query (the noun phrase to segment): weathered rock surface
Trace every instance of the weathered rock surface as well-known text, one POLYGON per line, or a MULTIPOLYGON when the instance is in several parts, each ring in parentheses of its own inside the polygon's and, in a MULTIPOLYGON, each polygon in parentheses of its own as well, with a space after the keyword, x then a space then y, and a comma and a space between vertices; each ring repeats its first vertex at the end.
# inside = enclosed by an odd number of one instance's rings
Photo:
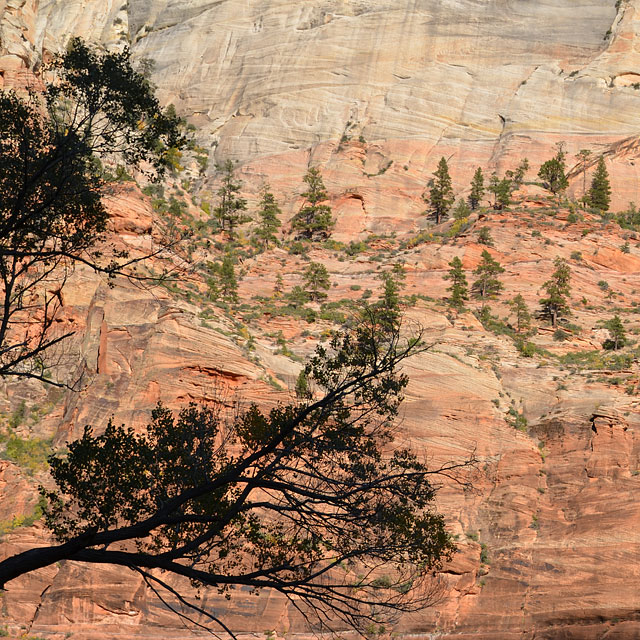
MULTIPOLYGON (((408 314, 427 327, 426 339, 437 343, 431 352, 406 364, 410 379, 400 437, 439 463, 476 453, 482 460, 471 492, 446 483, 438 496, 461 550, 442 576, 447 591, 438 606, 402 620, 396 630, 406 636, 498 640, 630 640, 639 638, 638 595, 640 588, 640 511, 636 498, 640 483, 638 363, 621 372, 561 365, 550 355, 522 358, 511 340, 486 331, 470 312, 447 318, 445 273, 453 256, 460 256, 468 272, 477 266, 483 247, 475 241, 478 226, 488 226, 496 243, 491 252, 505 267, 505 294, 492 311, 506 317, 506 299, 520 292, 533 310, 557 255, 569 259, 573 272, 572 319, 583 331, 560 344, 543 328, 533 341, 553 355, 600 348, 598 323, 620 308, 630 329, 640 329, 631 305, 640 287, 640 252, 633 236, 593 218, 566 227, 566 211, 555 217, 537 211, 549 204, 539 192, 516 213, 489 215, 456 240, 401 249, 398 243, 423 224, 421 195, 440 155, 448 156, 460 192, 477 165, 502 171, 528 155, 535 171, 557 140, 566 140, 570 154, 585 146, 606 154, 618 203, 638 198, 638 34, 640 0, 562 0, 538 2, 312 0, 128 0, 7 0, 0 4, 0 65, 4 87, 24 81, 26 71, 75 33, 117 47, 129 41, 136 56, 156 59, 155 80, 162 96, 199 127, 200 142, 218 158, 238 158, 250 198, 265 178, 286 198, 285 214, 295 213, 304 167, 321 165, 338 221, 333 239, 351 241, 372 232, 398 232, 398 241, 388 238, 354 258, 316 247, 308 257, 326 263, 332 278, 331 301, 357 297, 379 286, 377 267, 405 260, 408 294, 423 295, 408 314), (526 429, 513 428, 517 413, 529 420, 526 429)), ((255 345, 232 318, 217 309, 213 317, 199 318, 200 307, 165 291, 124 285, 114 288, 80 268, 64 290, 64 321, 76 327, 74 375, 83 379, 82 391, 60 397, 47 416, 21 427, 21 435, 49 437, 59 446, 89 422, 102 429, 110 417, 142 429, 158 399, 172 407, 234 393, 265 406, 276 401, 294 381, 300 364, 281 353, 274 336, 280 332, 293 352, 305 357, 327 324, 312 326, 289 317, 262 317, 247 326, 255 345)), ((0 626, 45 637, 84 640, 192 637, 133 573, 63 564, 15 581, 3 598, 0 626)), ((305 628, 281 600, 265 593, 258 598, 238 592, 229 603, 210 593, 204 599, 237 631, 261 638, 266 630, 304 634, 305 628)), ((257 307, 252 295, 271 296, 277 272, 282 275, 286 291, 299 282, 304 259, 277 249, 245 261, 239 296, 257 307)), ((112 200, 112 229, 130 248, 145 249, 153 240, 152 211, 135 189, 112 200)), ((0 467, 0 521, 31 512, 38 477, 4 460, 0 467)), ((23 398, 31 408, 45 396, 37 385, 4 385, 0 401, 7 416, 23 398)), ((2 556, 47 541, 42 527, 12 529, 0 549, 2 556)), ((581 194, 582 176, 575 171, 571 188, 581 194)), ((212 173, 199 194, 216 184, 212 173)))
MULTIPOLYGON (((638 0, 588 0, 485 2, 462 0, 411 2, 404 0, 316 0, 309 2, 238 0, 132 0, 128 3, 88 0, 10 0, 3 11, 3 59, 11 69, 58 49, 71 33, 118 47, 130 42, 135 56, 156 61, 154 79, 164 100, 172 103, 199 128, 201 142, 217 159, 234 158, 246 166, 247 175, 280 183, 289 194, 294 183, 281 173, 288 165, 299 179, 307 162, 340 167, 331 180, 334 192, 363 191, 365 210, 377 216, 389 215, 392 193, 408 192, 418 199, 441 154, 452 158, 459 190, 465 188, 477 164, 501 171, 527 155, 537 169, 558 140, 566 140, 570 155, 586 147, 607 156, 619 205, 637 198, 638 94, 638 0), (367 140, 357 167, 345 172, 339 140, 367 140)), ((572 189, 581 194, 582 181, 576 169, 572 189)))

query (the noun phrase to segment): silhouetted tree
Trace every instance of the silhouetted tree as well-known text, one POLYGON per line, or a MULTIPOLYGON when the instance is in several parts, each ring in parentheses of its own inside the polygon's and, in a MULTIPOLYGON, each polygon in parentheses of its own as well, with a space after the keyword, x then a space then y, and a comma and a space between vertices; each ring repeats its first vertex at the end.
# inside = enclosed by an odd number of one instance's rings
POLYGON ((431 480, 439 474, 451 475, 468 462, 452 463, 431 469, 410 450, 393 445, 395 419, 408 378, 395 370, 404 359, 423 350, 419 334, 403 341, 398 328, 379 323, 376 309, 364 309, 351 332, 337 332, 328 344, 319 347, 305 368, 308 395, 263 413, 256 405, 226 419, 216 410, 189 405, 176 416, 159 404, 144 434, 111 423, 100 436, 87 426, 80 440, 70 443, 66 455, 50 457, 51 473, 57 489, 41 490, 48 501, 44 521, 60 543, 23 551, 0 562, 0 587, 19 576, 66 559, 81 563, 120 565, 137 573, 156 590, 165 589, 225 631, 229 631, 220 613, 188 600, 165 581, 167 572, 187 578, 196 585, 210 586, 231 597, 234 586, 282 593, 305 617, 313 616, 329 629, 346 624, 362 631, 398 612, 419 610, 432 601, 431 577, 455 548, 441 516, 434 511, 435 487, 431 480))
POLYGON ((64 384, 50 378, 48 357, 52 349, 74 333, 56 328, 62 298, 61 291, 73 266, 81 262, 109 276, 121 274, 142 278, 134 268, 144 257, 131 258, 124 252, 110 248, 100 254, 92 249, 104 236, 108 216, 101 199, 117 176, 127 175, 125 169, 144 170, 150 178, 160 175, 171 164, 172 152, 185 145, 181 122, 173 112, 163 112, 147 79, 132 68, 128 48, 121 53, 97 53, 77 38, 71 41, 65 53, 53 59, 42 79, 43 91, 31 90, 20 95, 13 91, 0 91, 0 375, 34 378, 52 384, 64 384))

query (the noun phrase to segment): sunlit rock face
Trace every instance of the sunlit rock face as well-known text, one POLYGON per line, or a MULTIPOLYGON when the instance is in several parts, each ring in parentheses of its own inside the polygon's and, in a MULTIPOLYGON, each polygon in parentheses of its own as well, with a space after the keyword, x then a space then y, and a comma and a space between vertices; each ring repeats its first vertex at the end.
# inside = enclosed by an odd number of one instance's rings
MULTIPOLYGON (((560 0, 555 2, 443 0, 320 0, 297 2, 286 0, 132 0, 125 2, 80 0, 33 0, 6 4, 2 60, 34 61, 45 52, 59 48, 72 33, 116 47, 129 43, 136 57, 155 60, 154 80, 164 101, 171 102, 199 128, 199 139, 218 159, 231 158, 250 165, 255 174, 278 182, 279 167, 310 162, 326 165, 340 160, 339 140, 366 141, 362 167, 334 178, 335 189, 367 188, 369 210, 387 209, 388 199, 374 192, 398 189, 419 194, 441 154, 451 158, 460 191, 466 187, 471 172, 477 164, 500 171, 527 155, 535 169, 550 155, 554 142, 565 140, 570 157, 584 146, 608 155, 618 203, 636 198, 635 139, 640 122, 637 38, 639 2, 626 0, 616 8, 614 0, 560 0), (375 176, 380 169, 380 159, 390 170, 375 176), (318 154, 320 144, 330 142, 330 148, 318 154)), ((581 192, 582 180, 575 178, 574 191, 581 192)))
MULTIPOLYGON (((448 157, 457 194, 464 195, 475 167, 501 173, 528 156, 533 177, 559 141, 565 141, 570 168, 579 149, 605 154, 617 207, 639 198, 636 166, 640 125, 638 0, 514 0, 0 0, 0 73, 3 86, 17 85, 74 34, 114 48, 130 46, 136 59, 154 59, 153 79, 161 98, 196 125, 199 144, 212 152, 208 172, 197 185, 196 198, 213 199, 216 186, 215 160, 235 159, 250 201, 264 180, 270 181, 287 217, 296 211, 307 165, 321 166, 337 222, 333 239, 349 242, 369 232, 410 232, 424 224, 422 193, 441 155, 448 157)), ((428 297, 409 312, 436 348, 407 364, 410 380, 398 438, 428 455, 434 465, 476 453, 482 460, 472 490, 445 485, 438 500, 461 549, 443 575, 445 590, 439 605, 400 621, 397 632, 460 640, 638 639, 640 427, 636 397, 596 379, 569 376, 566 369, 519 355, 512 342, 485 330, 470 312, 448 320, 443 304, 449 260, 459 254, 468 273, 477 266, 484 246, 475 243, 475 230, 445 245, 424 244, 400 257, 407 262, 407 292, 428 297), (512 406, 529 419, 527 432, 513 428, 512 406)), ((260 318, 252 354, 229 316, 199 317, 200 308, 161 291, 125 285, 111 289, 90 271, 79 269, 66 286, 62 319, 75 329, 74 346, 85 385, 79 393, 67 394, 33 432, 61 444, 89 422, 102 429, 110 417, 141 429, 158 399, 173 408, 228 392, 266 407, 285 397, 301 366, 281 353, 270 335, 281 332, 297 355, 306 356, 314 348, 307 323, 290 318, 260 318)), ((506 268, 504 298, 491 303, 496 314, 507 316, 506 298, 521 292, 533 310, 556 256, 574 259, 573 321, 584 329, 570 344, 557 344, 549 331, 535 338, 548 350, 599 349, 601 343, 589 334, 613 303, 597 283, 605 279, 626 305, 640 289, 640 250, 621 251, 627 232, 611 225, 583 235, 578 224, 564 228, 566 211, 553 223, 535 216, 542 190, 531 186, 521 212, 489 215, 495 255, 506 268)), ((62 637, 71 631, 78 640, 191 637, 133 573, 64 564, 16 581, 4 597, 0 621, 41 636, 62 637)), ((304 634, 305 626, 283 599, 264 593, 259 598, 239 590, 229 604, 215 593, 204 598, 236 631, 262 636, 266 630, 304 634)), ((301 259, 278 249, 244 263, 240 299, 272 295, 276 273, 282 273, 287 289, 300 283, 301 259)), ((334 283, 328 299, 337 301, 380 285, 372 253, 341 261, 327 249, 315 248, 310 257, 327 265, 334 283)), ((148 201, 133 187, 110 202, 113 235, 130 248, 150 247, 152 210, 148 201)), ((0 520, 33 508, 37 481, 9 462, 0 462, 0 520)), ((41 526, 11 531, 0 550, 5 555, 47 540, 41 526)), ((583 175, 574 168, 569 192, 582 196, 583 175)), ((3 411, 14 388, 3 387, 3 411)), ((19 390, 34 405, 36 390, 19 390)))

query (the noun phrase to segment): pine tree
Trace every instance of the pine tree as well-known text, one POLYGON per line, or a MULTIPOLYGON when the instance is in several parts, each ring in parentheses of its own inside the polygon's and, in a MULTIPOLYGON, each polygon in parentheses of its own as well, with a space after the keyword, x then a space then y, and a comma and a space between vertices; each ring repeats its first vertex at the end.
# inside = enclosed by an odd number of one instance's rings
POLYGON ((259 220, 258 225, 254 231, 254 236, 262 245, 264 249, 268 249, 270 242, 277 243, 276 233, 281 224, 279 217, 282 213, 273 195, 268 186, 264 187, 261 200, 259 206, 258 216, 259 220))
POLYGON ((390 271, 383 272, 380 277, 383 283, 383 288, 382 293, 376 305, 382 319, 382 323, 390 329, 396 327, 401 315, 400 302, 401 304, 400 291, 402 290, 406 276, 405 272, 404 265, 400 263, 395 263, 390 271))
POLYGON ((471 183, 471 190, 468 198, 469 204, 472 210, 476 210, 480 204, 484 195, 485 190, 483 173, 481 167, 478 167, 475 172, 471 183))
POLYGON ((479 229, 477 237, 477 243, 492 247, 494 244, 494 242, 488 227, 484 226, 479 229))
POLYGON ((329 274, 326 268, 323 264, 315 262, 311 262, 303 273, 303 276, 305 288, 311 299, 316 301, 327 298, 326 290, 330 289, 330 285, 329 274))
POLYGON ((441 157, 437 170, 433 173, 434 178, 431 182, 429 200, 432 212, 438 225, 444 217, 445 217, 454 201, 454 197, 451 180, 446 159, 441 157))
POLYGON ((296 397, 301 400, 306 400, 311 399, 312 396, 309 385, 308 377, 304 368, 300 372, 296 380, 295 391, 296 397))
POLYGON ((451 280, 451 286, 446 289, 451 292, 449 299, 449 305, 459 310, 464 307, 464 303, 468 298, 468 283, 463 268, 462 260, 456 256, 448 263, 451 268, 444 279, 451 280))
POLYGON ((512 185, 512 191, 519 189, 523 182, 526 174, 530 167, 528 159, 525 157, 518 166, 514 172, 509 172, 512 174, 507 176, 511 179, 512 185))
POLYGON ((494 196, 493 208, 496 210, 501 210, 510 205, 510 201, 512 186, 512 182, 507 178, 500 179, 494 171, 491 177, 488 189, 494 196))
POLYGON ((539 170, 538 175, 543 182, 544 187, 549 190, 555 195, 557 195, 565 190, 568 186, 568 179, 565 173, 566 169, 566 155, 563 143, 559 143, 556 147, 557 151, 556 155, 551 159, 542 164, 539 170))
POLYGON ((531 328, 531 315, 522 294, 518 294, 513 299, 509 301, 509 305, 513 314, 515 315, 516 321, 516 331, 519 333, 523 331, 526 332, 531 328))
POLYGON ((605 161, 603 155, 598 159, 598 163, 592 179, 591 186, 588 197, 591 206, 601 211, 608 211, 611 198, 611 191, 608 172, 607 171, 605 161))
POLYGON ((219 270, 219 276, 218 280, 219 284, 219 288, 223 298, 228 301, 238 303, 238 284, 235 272, 234 261, 233 257, 231 253, 227 253, 223 259, 222 263, 219 270))
POLYGON ((480 298, 495 297, 503 288, 503 284, 498 280, 497 276, 505 271, 503 267, 493 258, 489 252, 485 248, 481 255, 482 260, 473 272, 477 277, 472 287, 475 296, 480 298))
POLYGON ((570 288, 571 272, 568 264, 563 258, 557 257, 554 261, 554 265, 556 269, 549 280, 543 283, 543 287, 547 293, 547 297, 540 299, 541 309, 539 315, 543 318, 550 320, 552 327, 556 328, 558 319, 565 315, 569 315, 570 311, 567 298, 570 294, 570 288))
POLYGON ((468 218, 471 213, 471 208, 464 199, 460 199, 453 210, 453 216, 455 220, 462 220, 468 218))
POLYGON ((222 164, 216 164, 216 169, 222 173, 222 183, 220 188, 217 193, 220 199, 218 206, 214 208, 214 215, 217 219, 221 229, 226 230, 230 240, 233 240, 235 236, 234 228, 238 225, 247 222, 250 218, 246 215, 247 203, 246 199, 239 197, 238 194, 242 186, 242 182, 234 180, 234 166, 231 160, 228 160, 222 164))
POLYGON ((603 345, 604 348, 610 350, 617 350, 623 347, 626 343, 626 332, 619 316, 616 314, 613 318, 606 322, 604 326, 609 330, 610 335, 610 339, 606 340, 603 345))
POLYGON ((299 236, 311 240, 328 238, 334 222, 329 205, 321 204, 329 198, 319 169, 313 167, 308 169, 303 179, 309 188, 301 194, 305 199, 305 204, 291 221, 292 229, 298 232, 299 236))

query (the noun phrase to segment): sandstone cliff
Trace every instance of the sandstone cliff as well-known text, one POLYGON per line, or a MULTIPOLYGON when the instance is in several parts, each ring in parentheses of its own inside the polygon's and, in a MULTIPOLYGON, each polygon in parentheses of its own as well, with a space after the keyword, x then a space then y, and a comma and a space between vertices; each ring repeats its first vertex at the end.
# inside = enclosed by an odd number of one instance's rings
POLYGON ((4 12, 3 61, 14 67, 18 61, 34 62, 59 47, 72 32, 114 47, 129 43, 136 57, 155 60, 154 79, 165 102, 171 102, 198 127, 202 144, 218 159, 239 159, 249 175, 279 183, 284 166, 299 169, 301 162, 340 164, 339 140, 361 138, 370 143, 358 171, 336 173, 333 191, 364 189, 366 209, 380 215, 389 210, 386 194, 401 191, 418 198, 440 155, 451 156, 462 189, 478 164, 500 171, 526 155, 537 167, 558 140, 567 140, 570 155, 585 147, 607 155, 614 177, 616 202, 621 205, 638 198, 635 162, 639 113, 637 36, 639 1, 563 0, 557 2, 442 0, 316 0, 308 2, 241 0, 131 0, 127 3, 84 0, 8 0, 4 12), (392 162, 385 175, 367 177, 392 162))
MULTIPOLYGON (((402 260, 408 272, 406 293, 419 296, 407 313, 426 327, 435 349, 406 366, 411 379, 402 422, 402 438, 437 462, 463 458, 475 450, 482 460, 471 492, 446 483, 438 499, 461 550, 443 575, 446 596, 438 606, 399 622, 398 634, 449 639, 633 639, 639 636, 638 591, 640 457, 637 361, 616 368, 594 359, 577 362, 563 355, 601 349, 598 323, 618 311, 632 334, 640 332, 635 300, 640 286, 640 252, 635 235, 591 215, 572 223, 533 187, 522 193, 514 211, 470 219, 470 229, 456 237, 411 244, 423 223, 421 193, 441 154, 448 156, 461 192, 477 164, 503 171, 527 154, 535 172, 556 141, 567 140, 569 153, 585 147, 607 154, 617 203, 637 198, 638 67, 636 58, 639 0, 532 2, 528 1, 272 0, 128 0, 7 0, 0 6, 3 79, 10 86, 75 32, 114 47, 130 42, 136 56, 156 59, 154 78, 162 96, 198 126, 200 141, 217 159, 236 158, 250 198, 266 177, 286 200, 286 214, 296 211, 301 176, 308 163, 321 165, 338 219, 335 240, 371 239, 366 248, 352 256, 339 246, 312 249, 309 258, 327 264, 333 284, 328 301, 338 303, 379 287, 378 271, 402 260), (561 343, 544 326, 533 340, 543 352, 524 358, 510 339, 484 328, 472 314, 449 315, 445 304, 447 263, 458 254, 468 272, 477 265, 483 247, 476 242, 480 226, 488 226, 496 242, 491 252, 506 267, 504 296, 492 305, 494 315, 508 316, 507 299, 520 292, 534 309, 556 255, 569 259, 574 276, 572 322, 581 329, 561 343)), ((288 290, 299 281, 305 258, 277 249, 245 260, 239 296, 250 308, 231 314, 203 302, 196 285, 189 296, 171 291, 122 285, 114 289, 80 268, 66 289, 63 320, 76 326, 73 350, 82 391, 53 397, 36 384, 4 384, 0 400, 6 417, 14 415, 23 399, 30 416, 17 428, 20 436, 48 438, 58 447, 89 423, 102 428, 110 416, 141 428, 158 398, 173 407, 230 393, 266 405, 284 396, 300 365, 278 346, 279 331, 296 357, 305 357, 330 324, 260 313, 259 296, 271 297, 277 272, 288 290)), ((16 581, 2 598, 0 627, 52 638, 192 638, 133 574, 64 564, 16 581)), ((47 475, 4 460, 0 469, 0 519, 6 528, 2 555, 43 541, 43 529, 6 525, 33 510, 35 485, 47 475)), ((238 592, 229 604, 209 593, 206 605, 225 608, 225 618, 238 632, 262 636, 266 630, 304 635, 305 628, 281 600, 265 593, 257 599, 238 592)), ((150 201, 132 186, 109 203, 118 240, 136 248, 152 241, 150 201)), ((206 178, 196 184, 198 201, 214 189, 213 162, 206 178)), ((582 177, 575 174, 571 187, 581 193, 582 177)))

